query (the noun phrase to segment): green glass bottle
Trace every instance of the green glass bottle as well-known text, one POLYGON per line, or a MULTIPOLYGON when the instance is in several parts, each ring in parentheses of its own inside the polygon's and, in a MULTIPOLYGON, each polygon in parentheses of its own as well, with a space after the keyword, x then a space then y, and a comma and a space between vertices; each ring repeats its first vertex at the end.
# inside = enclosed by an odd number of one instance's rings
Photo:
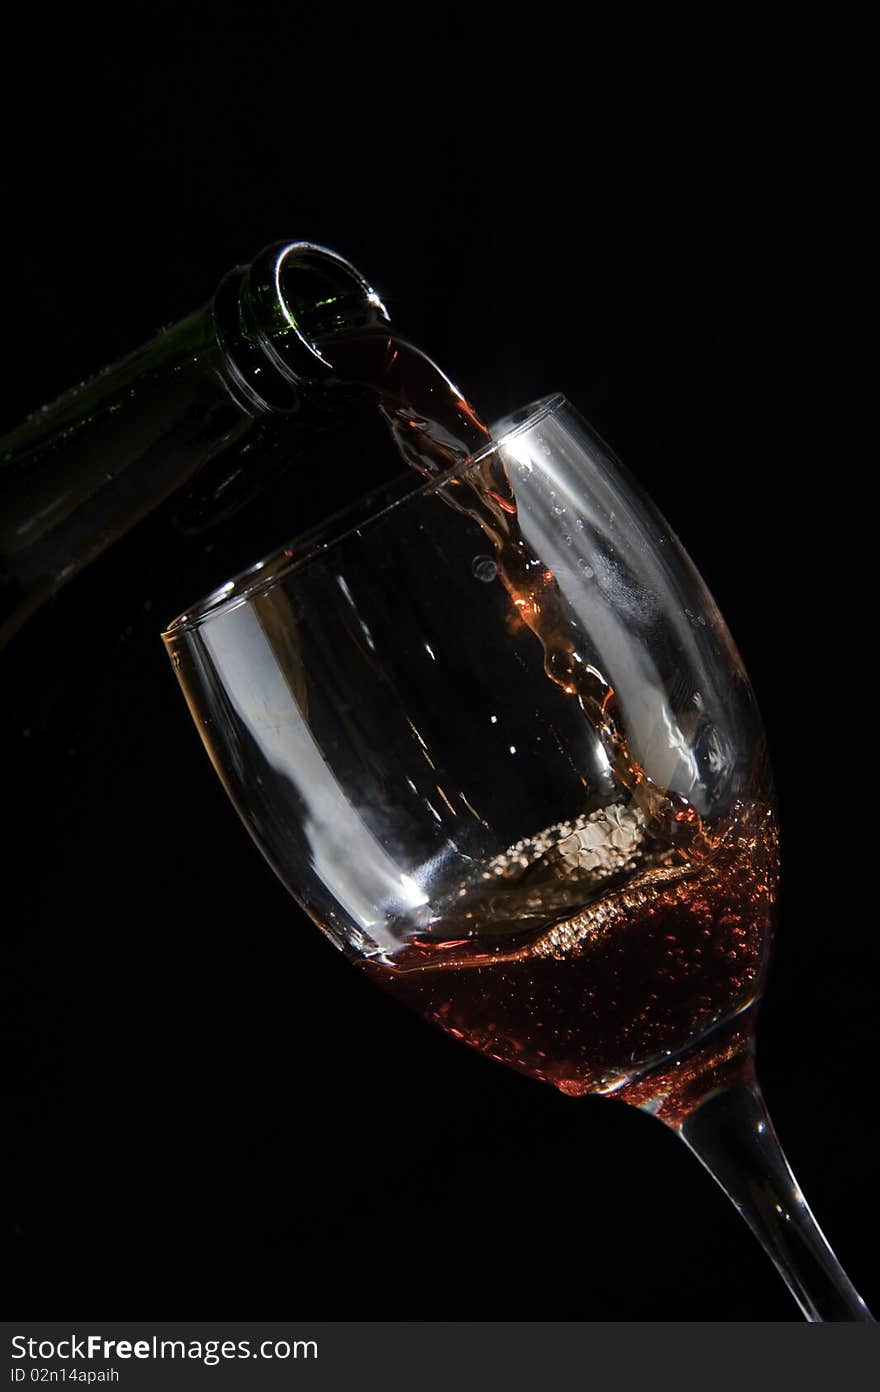
POLYGON ((5 643, 45 601, 135 524, 172 496, 188 487, 206 466, 265 437, 266 421, 285 420, 285 449, 289 455, 298 428, 330 426, 339 401, 329 389, 333 374, 318 345, 335 332, 388 320, 383 304, 363 276, 342 256, 306 241, 268 246, 250 265, 237 267, 224 278, 212 300, 122 361, 45 407, 0 441, 0 644, 5 643))

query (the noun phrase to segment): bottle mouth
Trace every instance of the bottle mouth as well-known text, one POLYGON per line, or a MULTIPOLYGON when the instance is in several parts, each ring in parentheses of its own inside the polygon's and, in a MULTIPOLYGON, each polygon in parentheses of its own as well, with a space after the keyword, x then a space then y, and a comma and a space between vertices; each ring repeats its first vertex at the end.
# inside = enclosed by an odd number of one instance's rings
POLYGON ((311 242, 278 242, 264 249, 249 266, 236 267, 221 284, 214 301, 215 318, 228 369, 230 388, 249 413, 296 410, 300 402, 300 387, 329 381, 333 374, 332 364, 322 355, 321 344, 335 334, 390 322, 388 312, 374 288, 350 262, 330 249, 311 242))
POLYGON ((389 322, 387 310, 375 290, 352 264, 331 250, 309 242, 295 242, 280 246, 280 250, 270 249, 271 273, 278 305, 288 324, 305 342, 315 356, 329 369, 330 365, 320 351, 321 342, 337 333, 389 322))
POLYGON ((334 251, 314 243, 301 241, 275 244, 263 250, 250 266, 241 299, 264 348, 282 372, 290 373, 295 380, 324 378, 332 374, 332 366, 321 353, 321 342, 334 334, 390 321, 387 310, 373 287, 351 263, 334 251))

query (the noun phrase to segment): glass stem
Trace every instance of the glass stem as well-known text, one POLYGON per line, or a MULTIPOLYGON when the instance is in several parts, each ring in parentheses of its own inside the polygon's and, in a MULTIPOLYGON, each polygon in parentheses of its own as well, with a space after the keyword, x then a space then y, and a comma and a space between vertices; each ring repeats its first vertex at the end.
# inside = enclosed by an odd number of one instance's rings
POLYGON ((672 1128, 681 1137, 733 1202, 776 1266, 808 1321, 874 1321, 872 1316, 845 1273, 811 1213, 783 1153, 757 1081, 751 1080, 712 1092, 672 1128))

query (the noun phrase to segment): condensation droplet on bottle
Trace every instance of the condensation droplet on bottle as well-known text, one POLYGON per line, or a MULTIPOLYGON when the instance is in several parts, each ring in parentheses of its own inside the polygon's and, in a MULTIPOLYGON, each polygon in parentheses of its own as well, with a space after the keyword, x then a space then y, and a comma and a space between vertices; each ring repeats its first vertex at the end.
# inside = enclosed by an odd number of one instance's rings
POLYGON ((497 566, 494 560, 488 555, 477 555, 472 562, 472 572, 475 578, 485 583, 490 583, 497 577, 497 566))

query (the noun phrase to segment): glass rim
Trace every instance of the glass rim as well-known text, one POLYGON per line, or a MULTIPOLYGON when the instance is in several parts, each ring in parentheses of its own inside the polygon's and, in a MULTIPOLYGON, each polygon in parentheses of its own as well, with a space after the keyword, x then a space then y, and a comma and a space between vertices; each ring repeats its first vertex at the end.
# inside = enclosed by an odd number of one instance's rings
MULTIPOLYGON (((484 459, 568 403, 563 393, 554 392, 509 413, 490 426, 490 438, 480 449, 458 461, 440 474, 425 480, 334 533, 326 540, 319 539, 334 522, 333 515, 237 573, 172 619, 161 632, 164 642, 202 626, 211 619, 240 607, 355 536, 385 520, 392 514, 421 498, 437 491, 450 481, 462 477, 484 459), (299 555, 293 549, 302 545, 316 532, 315 544, 299 555), (260 575, 274 560, 288 557, 265 575, 260 575)), ((417 476, 412 473, 401 473, 376 490, 353 501, 334 516, 341 523, 362 504, 366 506, 379 494, 417 476)))

